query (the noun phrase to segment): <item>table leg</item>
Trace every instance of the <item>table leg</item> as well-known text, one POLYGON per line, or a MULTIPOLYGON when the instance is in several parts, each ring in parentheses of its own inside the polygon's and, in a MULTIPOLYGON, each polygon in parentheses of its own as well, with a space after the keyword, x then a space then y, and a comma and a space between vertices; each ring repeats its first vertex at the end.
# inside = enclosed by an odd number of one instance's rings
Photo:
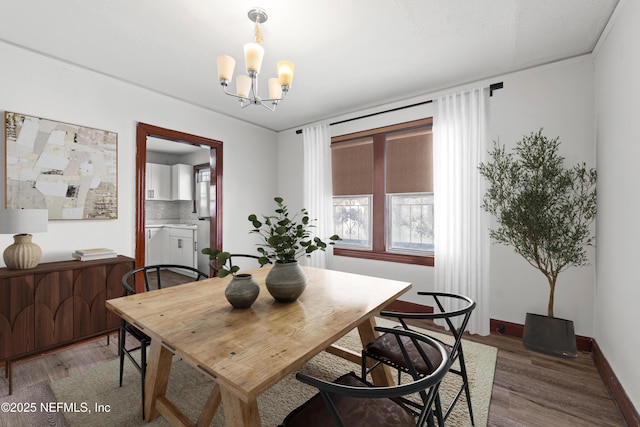
MULTIPOLYGON (((374 317, 370 317, 361 323, 358 328, 363 347, 376 339, 379 335, 374 329, 376 325, 374 317)), ((394 380, 391 372, 388 366, 384 364, 381 364, 371 372, 372 379, 374 384, 380 386, 389 386, 394 384, 394 380)))
POLYGON ((145 419, 148 423, 160 415, 155 404, 158 397, 165 397, 168 380, 171 368, 173 353, 163 346, 160 341, 156 339, 152 339, 149 349, 145 380, 145 419))
POLYGON ((219 385, 216 383, 209 397, 206 402, 204 407, 196 423, 196 426, 199 427, 209 426, 219 406, 221 399, 221 394, 219 385))
POLYGON ((225 388, 221 386, 220 389, 223 406, 225 415, 226 427, 261 427, 261 423, 258 410, 257 400, 253 399, 249 402, 244 402, 225 388))

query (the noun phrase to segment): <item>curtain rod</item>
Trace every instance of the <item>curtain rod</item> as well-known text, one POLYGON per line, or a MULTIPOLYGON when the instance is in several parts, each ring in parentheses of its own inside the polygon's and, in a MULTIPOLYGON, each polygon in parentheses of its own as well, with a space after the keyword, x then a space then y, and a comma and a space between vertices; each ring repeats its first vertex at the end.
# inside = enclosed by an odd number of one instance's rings
MULTIPOLYGON (((331 126, 348 122, 370 117, 377 115, 414 107, 431 103, 434 101, 432 100, 429 100, 421 102, 412 104, 378 112, 356 117, 335 122, 328 124, 331 126)), ((489 85, 489 91, 491 97, 494 91, 503 88, 503 82, 499 82, 489 85)), ((296 130, 296 134, 302 134, 302 129, 296 130)))

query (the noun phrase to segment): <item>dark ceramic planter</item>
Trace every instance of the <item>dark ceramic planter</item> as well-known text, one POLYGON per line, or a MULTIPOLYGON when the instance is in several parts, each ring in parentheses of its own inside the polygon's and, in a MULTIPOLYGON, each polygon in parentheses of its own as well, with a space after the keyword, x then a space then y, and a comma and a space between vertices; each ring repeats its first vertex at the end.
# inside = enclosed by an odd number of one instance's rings
POLYGON ((523 335, 523 343, 524 347, 530 350, 545 354, 563 358, 577 358, 577 349, 573 321, 535 314, 527 313, 526 318, 523 335))

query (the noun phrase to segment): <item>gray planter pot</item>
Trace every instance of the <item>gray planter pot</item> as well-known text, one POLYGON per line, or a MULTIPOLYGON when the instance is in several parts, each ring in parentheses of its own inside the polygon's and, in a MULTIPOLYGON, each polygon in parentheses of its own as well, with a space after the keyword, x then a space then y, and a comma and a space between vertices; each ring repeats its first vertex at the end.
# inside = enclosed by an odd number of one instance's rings
POLYGON ((253 278, 251 274, 238 274, 234 276, 225 289, 225 296, 231 305, 235 308, 249 308, 257 298, 260 290, 259 286, 253 278))
POLYGON ((307 279, 304 272, 296 261, 289 263, 282 263, 276 262, 267 275, 265 281, 267 289, 272 296, 279 302, 293 302, 300 296, 306 287, 307 279))
POLYGON ((573 321, 535 314, 527 313, 526 318, 523 335, 523 343, 524 347, 530 350, 545 354, 563 358, 577 358, 577 348, 574 330, 573 321))

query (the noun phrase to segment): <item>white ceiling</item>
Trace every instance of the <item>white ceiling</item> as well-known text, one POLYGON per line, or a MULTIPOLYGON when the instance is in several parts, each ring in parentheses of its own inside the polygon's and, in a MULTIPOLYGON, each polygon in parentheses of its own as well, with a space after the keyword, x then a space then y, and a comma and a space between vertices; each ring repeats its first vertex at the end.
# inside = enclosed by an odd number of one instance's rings
POLYGON ((74 64, 276 131, 286 130, 358 110, 412 97, 591 52, 619 0, 233 0, 0 0, 0 40, 74 64), (265 57, 260 78, 262 95, 266 98, 266 80, 276 74, 275 63, 283 58, 294 61, 296 70, 291 91, 275 112, 256 106, 241 109, 236 99, 223 94, 217 80, 216 57, 225 53, 237 58, 236 75, 244 66, 242 46, 253 39, 253 26, 246 14, 254 5, 264 8, 270 16, 263 26, 265 57))

